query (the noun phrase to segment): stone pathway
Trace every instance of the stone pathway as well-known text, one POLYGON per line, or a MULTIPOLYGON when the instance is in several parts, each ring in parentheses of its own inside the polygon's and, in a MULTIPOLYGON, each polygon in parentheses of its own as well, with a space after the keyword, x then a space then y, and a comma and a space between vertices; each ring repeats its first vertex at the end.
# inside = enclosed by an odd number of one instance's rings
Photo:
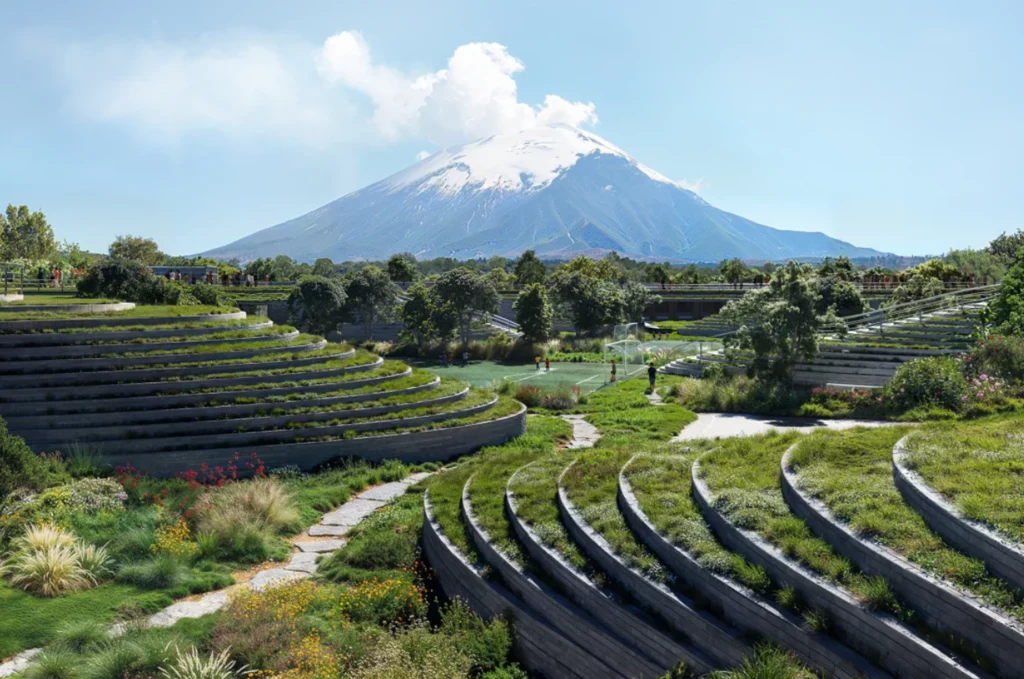
POLYGON ((597 428, 585 420, 583 415, 561 415, 562 419, 570 423, 573 429, 573 436, 566 448, 570 449, 591 448, 600 439, 601 435, 597 428))
MULTIPOLYGON (((322 516, 320 522, 292 540, 295 549, 286 564, 257 572, 250 580, 224 589, 207 593, 197 600, 185 600, 177 602, 150 617, 148 623, 155 627, 168 627, 185 618, 197 618, 217 611, 227 603, 229 592, 245 588, 258 590, 311 576, 318 569, 318 557, 329 555, 345 545, 348 532, 371 514, 395 498, 405 493, 409 487, 430 475, 425 472, 411 475, 400 481, 382 484, 363 491, 336 509, 322 516)), ((21 652, 0 665, 0 679, 23 671, 43 649, 37 648, 21 652)), ((119 626, 115 625, 111 633, 118 634, 119 626)))
POLYGON ((657 389, 653 389, 651 393, 645 395, 650 403, 655 406, 660 406, 665 405, 660 395, 657 391, 657 389))
POLYGON ((870 427, 891 426, 897 423, 879 421, 755 416, 756 415, 718 413, 703 413, 698 415, 698 419, 683 429, 672 441, 676 442, 704 438, 726 438, 762 434, 774 429, 780 431, 801 431, 808 432, 819 428, 844 429, 860 426, 870 427))

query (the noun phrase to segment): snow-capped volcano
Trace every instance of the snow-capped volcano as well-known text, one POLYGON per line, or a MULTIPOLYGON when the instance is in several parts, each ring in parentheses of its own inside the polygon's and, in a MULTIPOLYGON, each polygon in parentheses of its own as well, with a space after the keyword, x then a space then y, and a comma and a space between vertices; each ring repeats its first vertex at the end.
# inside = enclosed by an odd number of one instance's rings
POLYGON ((631 158, 626 152, 594 134, 564 125, 551 125, 496 135, 438 152, 389 177, 302 216, 258 232, 205 254, 244 261, 283 253, 303 261, 325 256, 335 261, 384 258, 396 252, 411 252, 421 258, 448 256, 462 259, 494 255, 514 256, 531 247, 543 256, 563 258, 579 254, 598 255, 611 250, 630 257, 683 261, 718 261, 724 258, 775 259, 832 255, 871 256, 882 253, 840 241, 819 233, 777 230, 714 208, 691 191, 631 158))

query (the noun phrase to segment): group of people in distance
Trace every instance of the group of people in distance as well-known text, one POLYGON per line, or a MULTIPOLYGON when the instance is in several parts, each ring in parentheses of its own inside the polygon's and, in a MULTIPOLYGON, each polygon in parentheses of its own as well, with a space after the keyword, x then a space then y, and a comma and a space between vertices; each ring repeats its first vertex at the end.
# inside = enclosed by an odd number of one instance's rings
MULTIPOLYGON (((456 364, 456 357, 454 351, 450 357, 446 351, 442 351, 440 358, 442 367, 449 367, 456 364)), ((469 357, 468 351, 463 351, 461 358, 461 367, 465 367, 468 365, 469 357)))
POLYGON ((43 267, 39 267, 37 271, 38 288, 48 287, 55 288, 62 286, 62 277, 63 273, 61 269, 57 268, 53 268, 48 271, 43 267))

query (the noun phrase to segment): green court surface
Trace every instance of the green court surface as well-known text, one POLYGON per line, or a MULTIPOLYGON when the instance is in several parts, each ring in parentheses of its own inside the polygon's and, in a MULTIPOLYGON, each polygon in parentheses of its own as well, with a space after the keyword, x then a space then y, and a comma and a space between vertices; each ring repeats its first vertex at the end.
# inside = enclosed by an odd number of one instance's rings
MULTIPOLYGON (((510 364, 488 361, 471 361, 464 367, 458 364, 442 368, 440 360, 419 360, 406 361, 414 366, 431 370, 440 375, 455 378, 476 386, 490 386, 499 381, 504 380, 547 388, 554 388, 562 385, 577 386, 585 393, 593 391, 609 383, 611 376, 611 365, 603 363, 552 362, 548 371, 542 361, 538 370, 534 363, 510 364)), ((688 352, 697 353, 697 342, 652 341, 643 344, 644 351, 665 351, 678 352, 682 355, 688 352)), ((620 363, 617 367, 617 381, 633 377, 646 377, 647 364, 632 361, 627 368, 620 363)))

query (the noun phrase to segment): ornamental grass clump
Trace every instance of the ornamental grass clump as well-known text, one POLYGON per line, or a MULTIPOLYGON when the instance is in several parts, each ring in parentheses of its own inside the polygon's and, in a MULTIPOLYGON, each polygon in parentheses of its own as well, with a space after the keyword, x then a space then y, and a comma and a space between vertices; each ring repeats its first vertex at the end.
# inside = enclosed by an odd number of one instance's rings
POLYGON ((211 651, 208 656, 201 656, 195 647, 191 647, 188 651, 183 652, 179 649, 175 649, 174 661, 168 666, 160 668, 160 675, 169 679, 232 679, 237 676, 247 674, 246 667, 236 668, 236 663, 230 659, 229 651, 225 649, 218 653, 211 651))
POLYGON ((256 478, 251 481, 229 484, 206 496, 196 507, 196 533, 211 536, 221 555, 245 561, 261 561, 271 555, 282 533, 297 528, 300 518, 294 499, 280 480, 267 478, 256 478))
POLYGON ((29 526, 23 535, 12 541, 11 550, 6 559, 0 565, 0 574, 7 575, 14 586, 43 597, 53 597, 90 588, 111 572, 111 561, 105 548, 85 543, 76 539, 73 533, 53 526, 29 526))

